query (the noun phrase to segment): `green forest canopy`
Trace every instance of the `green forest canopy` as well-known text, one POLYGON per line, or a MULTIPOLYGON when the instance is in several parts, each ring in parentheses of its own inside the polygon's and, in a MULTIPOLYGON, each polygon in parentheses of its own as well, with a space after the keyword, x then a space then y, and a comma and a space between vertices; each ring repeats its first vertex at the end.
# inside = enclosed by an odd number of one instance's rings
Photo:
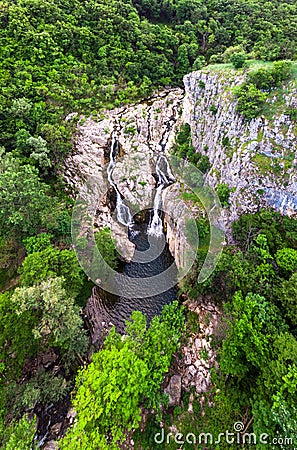
POLYGON ((0 2, 1 40, 1 66, 0 81, 2 90, 0 105, 0 143, 8 151, 15 150, 17 154, 47 173, 70 147, 70 128, 65 126, 64 117, 72 111, 97 113, 103 105, 118 105, 140 96, 147 96, 153 87, 181 84, 183 75, 195 68, 199 68, 206 62, 223 62, 231 47, 239 47, 254 58, 271 60, 296 58, 297 26, 297 6, 295 0, 279 1, 187 0, 99 1, 22 0, 0 2))
MULTIPOLYGON (((57 401, 68 393, 86 347, 86 339, 79 308, 83 304, 82 291, 86 291, 86 278, 81 271, 70 248, 70 220, 71 200, 66 197, 56 169, 71 148, 71 137, 76 125, 76 121, 65 122, 68 113, 76 112, 100 117, 102 107, 112 108, 150 95, 154 88, 182 85, 183 75, 211 63, 229 62, 235 51, 248 57, 268 61, 296 59, 297 28, 297 5, 295 1, 234 0, 147 0, 123 1, 12 0, 0 2, 0 37, 1 41, 0 70, 0 285, 0 304, 1 357, 0 370, 0 442, 6 450, 30 444, 35 428, 24 419, 17 421, 25 411, 32 411, 35 405, 57 401), (19 383, 25 361, 49 350, 54 345, 58 356, 58 364, 63 367, 63 374, 39 370, 19 383), (13 292, 7 289, 17 283, 19 287, 13 292), (66 358, 71 360, 71 368, 64 363, 66 358), (13 419, 7 428, 7 418, 13 419)), ((188 296, 193 298, 209 292, 227 303, 229 332, 219 346, 222 374, 216 385, 226 388, 216 399, 216 409, 208 417, 210 430, 226 415, 233 424, 236 418, 232 406, 236 404, 241 413, 250 407, 255 418, 255 429, 280 433, 286 427, 289 436, 296 425, 296 310, 296 222, 274 216, 257 215, 242 218, 234 227, 234 236, 239 246, 238 251, 227 248, 221 263, 211 280, 202 287, 197 287, 194 272, 184 288, 188 296), (249 338, 258 342, 258 348, 249 348, 239 335, 249 322, 249 338), (252 242, 246 242, 245 226, 255 228, 257 236, 252 242), (265 425, 265 419, 272 409, 274 415, 265 425), (263 353, 266 358, 262 364, 257 355, 263 353), (247 382, 249 374, 253 374, 254 384, 247 382), (250 317, 261 313, 260 321, 250 317), (269 366, 264 364, 269 358, 272 362, 269 366)), ((209 168, 209 161, 193 151, 181 137, 178 151, 183 152, 205 171, 209 168)), ((104 242, 113 261, 112 243, 105 234, 97 239, 99 244, 104 242)), ((167 359, 157 375, 167 371, 169 363, 167 359)))

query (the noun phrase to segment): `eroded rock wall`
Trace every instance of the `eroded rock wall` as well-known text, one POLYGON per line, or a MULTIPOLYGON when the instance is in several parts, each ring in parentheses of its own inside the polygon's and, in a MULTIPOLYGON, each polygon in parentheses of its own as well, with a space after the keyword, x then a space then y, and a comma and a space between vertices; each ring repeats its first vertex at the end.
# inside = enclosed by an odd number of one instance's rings
POLYGON ((243 82, 244 76, 239 76, 233 70, 218 72, 206 70, 189 73, 184 78, 186 94, 183 107, 185 121, 191 124, 193 143, 195 148, 200 152, 208 156, 212 167, 207 176, 207 180, 212 187, 216 187, 220 183, 226 183, 231 190, 230 197, 230 213, 225 214, 225 222, 236 220, 241 214, 255 212, 261 207, 270 206, 284 214, 292 216, 297 214, 297 124, 285 113, 288 107, 297 107, 297 92, 296 85, 293 81, 283 88, 283 98, 281 102, 275 97, 270 100, 271 117, 268 121, 264 116, 248 121, 236 111, 237 104, 232 92, 233 87, 243 82))
MULTIPOLYGON (((104 111, 102 119, 81 117, 78 123, 76 136, 73 151, 64 164, 63 176, 72 193, 79 191, 86 180, 94 174, 98 174, 105 179, 103 189, 105 193, 98 207, 98 216, 96 222, 99 227, 110 227, 118 246, 119 251, 126 261, 131 260, 134 250, 134 245, 129 241, 125 228, 117 224, 112 219, 112 209, 108 203, 109 186, 103 175, 108 162, 113 131, 116 131, 120 147, 120 153, 117 157, 117 162, 113 174, 113 179, 122 195, 129 206, 136 211, 152 207, 156 181, 153 175, 154 168, 159 150, 166 152, 171 147, 175 134, 175 130, 181 121, 182 105, 184 93, 181 89, 171 89, 157 94, 149 100, 138 104, 104 111)), ((69 121, 73 115, 69 115, 69 121)))

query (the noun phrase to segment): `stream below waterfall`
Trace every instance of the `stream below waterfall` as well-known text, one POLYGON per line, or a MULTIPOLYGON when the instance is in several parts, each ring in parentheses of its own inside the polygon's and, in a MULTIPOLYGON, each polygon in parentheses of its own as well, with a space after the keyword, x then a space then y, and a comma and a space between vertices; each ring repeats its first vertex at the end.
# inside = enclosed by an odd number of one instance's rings
MULTIPOLYGON (((164 127, 160 139, 156 142, 151 122, 156 112, 149 105, 147 119, 147 147, 154 160, 152 174, 155 180, 155 188, 150 208, 134 217, 133 214, 113 177, 113 173, 117 164, 117 158, 120 154, 119 133, 121 129, 121 115, 115 124, 111 136, 110 145, 107 149, 108 153, 107 181, 112 191, 109 208, 116 218, 118 223, 125 228, 129 239, 135 246, 134 255, 130 263, 121 263, 120 274, 127 276, 126 280, 138 278, 140 281, 163 273, 170 267, 171 288, 166 287, 166 275, 164 282, 164 290, 157 295, 153 295, 153 287, 146 297, 139 298, 131 293, 131 285, 125 283, 125 278, 120 278, 122 295, 117 296, 107 292, 97 286, 93 288, 92 297, 95 301, 96 310, 92 313, 97 316, 101 325, 102 335, 96 345, 105 334, 106 329, 114 325, 119 333, 124 333, 126 322, 135 310, 141 311, 146 316, 148 325, 155 316, 160 314, 164 306, 177 298, 177 267, 167 245, 163 224, 162 201, 162 190, 176 181, 175 180, 165 154, 170 134, 178 118, 179 101, 172 107, 173 113, 164 123, 164 127)), ((38 430, 35 436, 36 441, 40 447, 52 439, 56 439, 58 435, 63 434, 73 418, 70 413, 71 399, 69 395, 57 403, 38 408, 38 430), (60 428, 58 432, 52 430, 56 427, 60 428)))
MULTIPOLYGON (((177 296, 177 288, 173 287, 160 294, 154 296, 143 298, 138 298, 132 297, 133 293, 129 292, 129 298, 124 296, 120 297, 115 296, 104 291, 98 287, 93 289, 93 295, 96 299, 96 304, 100 305, 99 312, 103 325, 115 325, 118 332, 124 333, 126 320, 130 318, 133 311, 137 310, 142 312, 146 316, 148 325, 153 317, 160 314, 164 305, 172 302, 177 296)), ((162 273, 170 266, 174 264, 174 260, 170 252, 167 243, 160 255, 156 257, 153 261, 145 262, 132 261, 124 266, 123 271, 128 277, 139 278, 145 278, 162 273)), ((148 243, 148 235, 146 230, 142 229, 135 236, 132 241, 136 244, 136 249, 140 254, 149 246, 159 246, 159 238, 153 237, 148 243)), ((125 291, 125 286, 123 286, 123 294, 125 291)))
MULTIPOLYGON (((165 272, 169 267, 174 266, 173 274, 177 281, 177 269, 166 240, 163 227, 162 208, 162 192, 164 188, 172 184, 175 180, 164 152, 168 137, 173 123, 169 122, 159 144, 160 149, 156 156, 154 175, 156 182, 153 205, 152 209, 147 211, 145 215, 146 219, 141 223, 135 223, 133 215, 122 196, 113 178, 113 171, 116 166, 116 160, 119 149, 119 143, 117 137, 117 127, 112 134, 107 172, 108 182, 115 192, 116 202, 115 209, 117 221, 126 227, 129 240, 135 244, 135 253, 130 263, 124 264, 123 274, 130 278, 148 278, 165 272)), ((128 291, 124 281, 122 286, 123 296, 119 297, 108 293, 96 286, 93 290, 93 298, 96 298, 96 303, 99 307, 99 313, 102 324, 108 326, 115 325, 118 332, 124 333, 125 323, 130 317, 133 311, 137 310, 146 315, 148 325, 154 316, 160 314, 164 305, 172 302, 177 296, 176 285, 159 294, 142 298, 133 297, 133 292, 128 291)))

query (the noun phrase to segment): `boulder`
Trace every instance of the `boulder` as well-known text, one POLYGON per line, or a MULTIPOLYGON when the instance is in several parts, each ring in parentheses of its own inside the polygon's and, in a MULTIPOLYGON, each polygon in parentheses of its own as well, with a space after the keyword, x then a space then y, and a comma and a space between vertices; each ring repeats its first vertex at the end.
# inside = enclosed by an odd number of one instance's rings
POLYGON ((181 376, 179 375, 173 375, 170 380, 168 385, 165 389, 165 393, 169 393, 169 407, 176 406, 180 405, 181 393, 181 376))

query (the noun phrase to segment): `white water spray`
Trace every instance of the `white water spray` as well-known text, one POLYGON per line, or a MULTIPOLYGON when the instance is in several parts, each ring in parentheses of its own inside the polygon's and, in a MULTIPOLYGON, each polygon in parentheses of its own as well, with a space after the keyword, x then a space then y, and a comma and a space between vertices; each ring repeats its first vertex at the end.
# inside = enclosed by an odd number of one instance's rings
POLYGON ((108 180, 110 184, 114 189, 116 193, 116 206, 117 218, 120 223, 125 226, 129 227, 134 223, 132 215, 128 206, 124 202, 118 189, 112 178, 113 171, 116 165, 116 154, 119 148, 119 144, 117 139, 116 132, 113 132, 112 136, 112 140, 110 150, 110 161, 107 170, 107 174, 108 180))
POLYGON ((152 218, 148 228, 148 234, 152 236, 159 237, 163 236, 163 228, 161 206, 162 208, 162 191, 165 187, 174 182, 174 177, 169 166, 168 162, 166 158, 163 154, 160 154, 158 158, 156 166, 157 184, 156 194, 155 194, 152 218))

